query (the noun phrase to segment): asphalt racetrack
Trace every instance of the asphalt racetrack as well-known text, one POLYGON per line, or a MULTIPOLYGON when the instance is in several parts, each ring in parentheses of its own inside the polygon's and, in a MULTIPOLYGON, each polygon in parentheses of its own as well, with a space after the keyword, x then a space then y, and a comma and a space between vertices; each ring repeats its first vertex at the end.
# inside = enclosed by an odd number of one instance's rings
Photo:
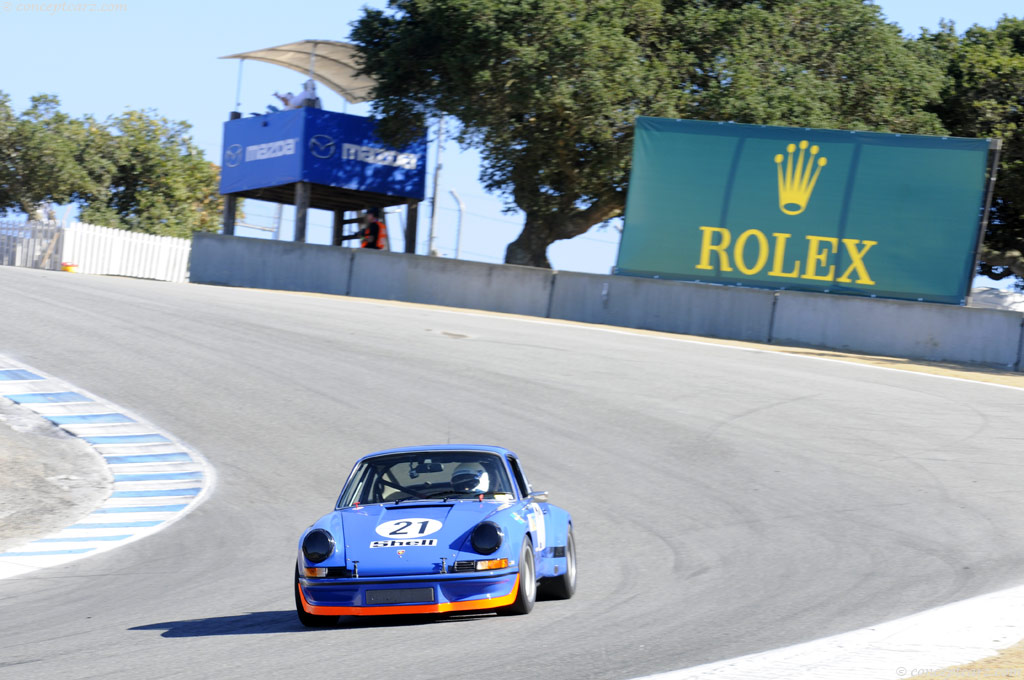
POLYGON ((151 282, 0 267, 0 353, 74 384, 143 417, 203 454, 217 470, 217 484, 208 502, 161 533, 89 559, 0 581, 0 678, 407 678, 528 676, 623 679, 763 651, 862 627, 1024 582, 1024 392, 984 384, 571 324, 344 298, 151 282), (299 532, 331 507, 355 457, 392 446, 447 442, 500 444, 519 453, 532 483, 574 514, 579 557, 579 590, 570 602, 540 602, 529 617, 350 618, 334 628, 307 631, 295 620, 291 581, 299 532))

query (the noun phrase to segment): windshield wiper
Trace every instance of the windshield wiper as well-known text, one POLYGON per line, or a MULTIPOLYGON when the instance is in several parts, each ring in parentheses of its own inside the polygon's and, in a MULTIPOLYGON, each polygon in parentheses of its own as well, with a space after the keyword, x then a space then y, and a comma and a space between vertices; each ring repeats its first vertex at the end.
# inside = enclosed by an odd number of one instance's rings
POLYGON ((396 505, 402 502, 416 500, 427 500, 430 498, 427 496, 414 495, 404 498, 396 499, 393 501, 387 501, 390 502, 394 502, 396 505))

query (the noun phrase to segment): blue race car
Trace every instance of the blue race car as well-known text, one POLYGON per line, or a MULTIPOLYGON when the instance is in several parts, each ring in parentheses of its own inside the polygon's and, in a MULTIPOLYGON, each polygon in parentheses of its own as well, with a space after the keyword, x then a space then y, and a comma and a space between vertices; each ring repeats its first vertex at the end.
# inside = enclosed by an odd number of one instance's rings
POLYGON ((496 609, 498 613, 529 614, 539 592, 552 599, 568 599, 576 588, 576 559, 571 517, 567 511, 548 503, 546 493, 532 491, 516 454, 496 446, 446 446, 400 448, 373 453, 357 461, 333 510, 304 531, 299 542, 294 591, 298 618, 307 626, 331 625, 339 616, 461 612, 496 609))

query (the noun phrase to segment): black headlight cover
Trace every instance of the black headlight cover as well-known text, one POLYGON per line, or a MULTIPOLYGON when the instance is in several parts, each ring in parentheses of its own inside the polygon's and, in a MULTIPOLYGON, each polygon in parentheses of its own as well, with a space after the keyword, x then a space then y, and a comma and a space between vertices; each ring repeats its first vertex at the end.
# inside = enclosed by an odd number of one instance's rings
POLYGON ((504 537, 502 529, 495 522, 485 521, 479 524, 473 531, 470 538, 473 549, 480 554, 488 555, 494 553, 502 544, 504 537))
POLYGON ((309 532, 303 541, 302 546, 303 553, 307 560, 315 564, 322 562, 328 558, 333 552, 335 548, 335 542, 330 533, 322 529, 315 529, 309 532))

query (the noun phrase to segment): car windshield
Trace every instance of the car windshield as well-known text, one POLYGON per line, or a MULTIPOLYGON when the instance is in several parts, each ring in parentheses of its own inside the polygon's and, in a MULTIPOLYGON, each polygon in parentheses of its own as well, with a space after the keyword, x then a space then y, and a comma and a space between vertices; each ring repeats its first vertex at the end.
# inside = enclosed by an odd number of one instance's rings
POLYGON ((339 500, 338 507, 347 507, 357 504, 367 504, 429 499, 460 498, 475 498, 481 495, 487 498, 512 497, 512 489, 501 456, 484 452, 430 451, 382 455, 367 459, 360 463, 350 478, 339 500))

